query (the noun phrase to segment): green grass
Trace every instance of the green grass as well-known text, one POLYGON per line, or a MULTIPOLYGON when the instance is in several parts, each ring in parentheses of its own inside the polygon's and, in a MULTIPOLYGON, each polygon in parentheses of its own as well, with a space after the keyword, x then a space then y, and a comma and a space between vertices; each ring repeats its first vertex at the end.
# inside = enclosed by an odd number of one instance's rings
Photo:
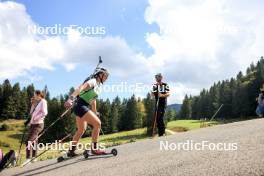
POLYGON ((188 129, 189 130, 197 129, 200 128, 200 121, 198 120, 175 120, 177 121, 172 121, 167 124, 167 128, 172 130, 173 129, 176 127, 183 127, 188 129))
MULTIPOLYGON (((173 131, 175 131, 172 129, 177 129, 177 127, 180 127, 186 129, 188 132, 188 130, 192 130, 201 128, 201 124, 200 120, 175 120, 177 121, 172 121, 167 124, 167 128, 173 131)), ((209 121, 205 122, 204 123, 205 128, 206 126, 210 126, 219 124, 219 122, 215 121, 207 122, 209 121)))
POLYGON ((167 128, 172 130, 173 128, 178 127, 184 127, 188 129, 189 130, 197 129, 200 128, 200 124, 199 120, 175 120, 177 121, 172 121, 167 124, 167 128))
MULTIPOLYGON (((10 128, 10 130, 6 131, 0 131, 0 148, 5 152, 9 151, 11 149, 18 151, 23 130, 24 129, 23 124, 24 120, 6 120, 8 121, 1 122, 0 125, 4 124, 3 123, 7 124, 10 128)), ((103 135, 105 136, 100 136, 100 142, 106 144, 107 147, 112 146, 114 146, 146 139, 149 138, 146 134, 146 128, 142 128, 140 129, 139 129, 111 134, 103 135)), ((175 120, 177 121, 172 121, 167 124, 167 129, 178 132, 180 132, 197 129, 200 128, 200 121, 198 120, 175 120)), ((38 159, 42 160, 51 159, 59 156, 62 154, 58 151, 48 151, 38 159)), ((84 138, 80 140, 81 143, 86 144, 91 142, 91 138, 84 138)), ((23 148, 21 153, 22 155, 22 161, 24 160, 25 156, 25 145, 23 145, 23 148)), ((205 122, 206 126, 213 125, 217 124, 217 122, 205 122)), ((41 153, 41 151, 38 152, 41 153)))
POLYGON ((6 124, 12 129, 5 131, 0 131, 0 148, 5 152, 10 151, 8 150, 13 149, 18 150, 19 148, 20 142, 19 142, 22 136, 23 129, 23 120, 7 120, 3 122, 0 124, 0 125, 5 124, 6 124), (7 144, 8 146, 8 147, 6 146, 7 144))

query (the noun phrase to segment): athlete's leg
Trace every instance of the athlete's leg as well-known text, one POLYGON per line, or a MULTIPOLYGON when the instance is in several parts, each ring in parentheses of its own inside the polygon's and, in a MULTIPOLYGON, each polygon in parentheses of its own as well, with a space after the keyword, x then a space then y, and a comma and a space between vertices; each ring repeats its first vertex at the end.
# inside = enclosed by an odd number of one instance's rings
POLYGON ((68 156, 72 157, 77 155, 75 153, 77 142, 78 144, 79 140, 85 131, 86 129, 86 122, 83 120, 85 119, 83 119, 78 116, 76 116, 76 120, 77 132, 76 130, 74 137, 73 135, 73 140, 72 140, 71 144, 68 154, 68 156))
POLYGON ((93 126, 92 133, 92 142, 98 142, 98 139, 100 131, 101 126, 101 122, 97 115, 90 110, 90 111, 87 112, 82 118, 89 124, 93 126))
POLYGON ((74 146, 75 145, 79 142, 79 140, 82 136, 84 133, 86 129, 87 124, 85 120, 83 119, 85 118, 81 118, 77 116, 76 115, 76 120, 77 130, 74 136, 73 137, 72 145, 74 146))
POLYGON ((165 132, 164 116, 164 110, 163 109, 159 109, 157 115, 157 122, 158 132, 159 136, 163 136, 165 132))

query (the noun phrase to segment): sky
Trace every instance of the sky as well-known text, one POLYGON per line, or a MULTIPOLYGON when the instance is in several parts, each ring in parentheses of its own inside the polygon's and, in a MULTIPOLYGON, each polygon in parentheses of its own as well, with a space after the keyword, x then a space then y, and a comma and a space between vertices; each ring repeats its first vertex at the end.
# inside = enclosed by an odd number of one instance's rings
POLYGON ((128 97, 134 94, 138 97, 145 97, 150 88, 142 88, 150 85, 154 82, 154 74, 161 72, 165 82, 168 82, 171 88, 171 95, 168 100, 170 104, 175 103, 181 103, 185 94, 197 95, 203 88, 207 88, 215 82, 233 77, 240 71, 244 71, 251 62, 256 63, 263 54, 264 38, 264 13, 262 9, 264 1, 258 0, 247 1, 243 0, 143 0, 136 1, 128 0, 100 0, 96 1, 86 0, 65 1, 59 0, 22 0, 12 1, 0 0, 0 82, 8 78, 12 83, 19 82, 23 87, 33 82, 37 89, 41 89, 47 85, 52 97, 67 93, 70 87, 77 87, 92 72, 98 61, 98 56, 102 56, 103 62, 102 66, 110 70, 110 76, 100 97, 104 99, 108 98, 112 99, 117 95, 122 98, 128 97), (67 33, 59 32, 58 26, 62 29, 67 28, 67 33), (33 32, 34 28, 39 29, 33 32), (123 90, 128 86, 128 90, 123 90))

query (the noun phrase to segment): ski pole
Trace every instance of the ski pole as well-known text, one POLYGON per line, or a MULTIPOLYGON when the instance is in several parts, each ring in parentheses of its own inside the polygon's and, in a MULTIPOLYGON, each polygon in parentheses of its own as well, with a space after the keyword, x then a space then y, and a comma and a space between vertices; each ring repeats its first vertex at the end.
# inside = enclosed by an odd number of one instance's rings
MULTIPOLYGON (((50 148, 44 151, 38 155, 32 158, 29 162, 25 163, 22 167, 23 167, 30 163, 37 158, 38 158, 42 155, 44 154, 52 148, 50 148)), ((59 144, 66 140, 68 138, 72 136, 70 132, 69 134, 64 137, 60 140, 59 139, 59 144)))
POLYGON ((69 110, 71 110, 72 107, 69 108, 62 113, 58 119, 57 119, 51 124, 43 131, 42 132, 34 141, 38 139, 46 133, 48 129, 52 127, 56 122, 60 120, 67 114, 69 110))
POLYGON ((41 134, 37 136, 39 137, 36 137, 33 141, 33 142, 37 140, 47 132, 49 128, 50 129, 53 125, 54 127, 54 124, 63 118, 68 112, 72 107, 69 108, 61 114, 59 118, 57 119, 45 129, 40 133, 41 134))
POLYGON ((105 136, 104 132, 103 131, 101 127, 100 130, 103 136, 105 136))
POLYGON ((220 110, 222 108, 223 104, 221 104, 221 105, 214 115, 212 117, 210 120, 211 122, 220 110))
POLYGON ((101 56, 99 56, 99 60, 97 65, 93 73, 88 77, 87 77, 83 83, 84 83, 91 79, 94 75, 96 71, 97 68, 98 70, 99 65, 103 63, 101 56))
MULTIPOLYGON (((85 83, 92 78, 93 78, 96 71, 99 67, 99 65, 103 63, 102 58, 101 60, 101 56, 99 56, 99 60, 97 65, 93 73, 83 81, 83 85, 85 83)), ((79 96, 82 95, 81 93, 79 96)), ((85 93, 84 91, 83 93, 85 93)))
POLYGON ((20 145, 18 154, 16 166, 18 163, 18 161, 19 163, 21 158, 20 154, 21 156, 21 151, 24 140, 25 134, 27 129, 26 128, 25 126, 24 129, 22 136, 20 145))
MULTIPOLYGON (((104 132, 103 131, 101 127, 100 130, 103 136, 105 136, 104 132)), ((106 141, 106 146, 108 146, 109 148, 110 145, 108 141, 106 141)))
MULTIPOLYGON (((111 147, 111 145, 107 139, 106 141, 106 145, 107 147, 111 147)), ((103 131, 101 127, 100 130, 103 136, 105 136, 104 132, 103 131)), ((113 147, 116 143, 115 144, 116 140, 115 138, 114 140, 111 141, 113 141, 112 145, 113 147)))

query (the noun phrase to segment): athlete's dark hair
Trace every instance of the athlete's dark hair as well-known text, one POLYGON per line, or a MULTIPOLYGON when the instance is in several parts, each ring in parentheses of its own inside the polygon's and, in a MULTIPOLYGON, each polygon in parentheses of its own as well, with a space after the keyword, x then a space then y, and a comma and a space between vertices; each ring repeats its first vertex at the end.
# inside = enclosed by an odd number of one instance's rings
POLYGON ((41 97, 41 98, 45 98, 45 94, 41 91, 40 90, 36 90, 35 93, 37 95, 41 97))

